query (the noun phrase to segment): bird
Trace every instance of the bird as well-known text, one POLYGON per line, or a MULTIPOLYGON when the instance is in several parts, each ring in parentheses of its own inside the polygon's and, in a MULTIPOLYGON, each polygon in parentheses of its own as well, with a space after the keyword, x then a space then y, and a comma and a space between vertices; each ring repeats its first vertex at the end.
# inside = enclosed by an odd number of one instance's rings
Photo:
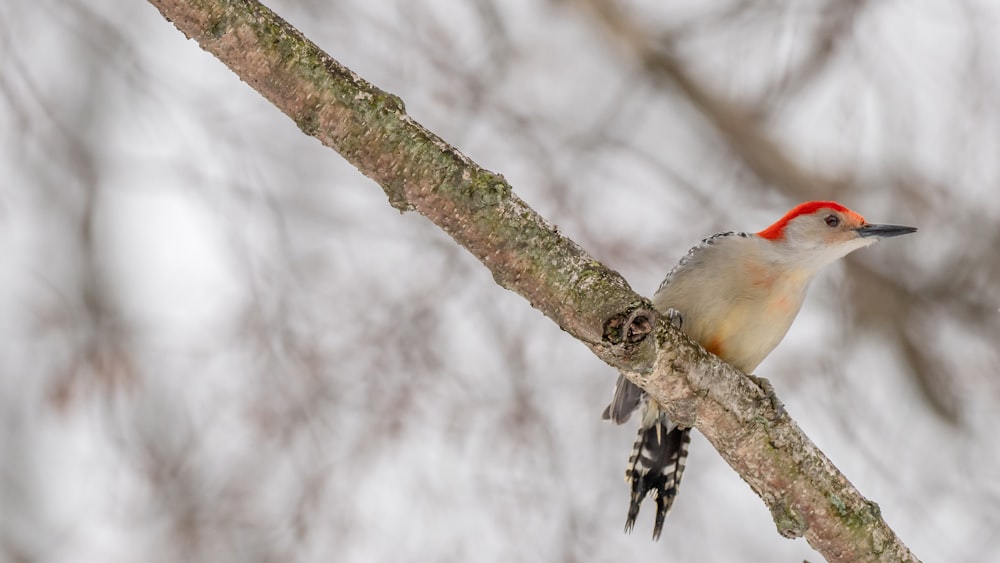
MULTIPOLYGON (((881 239, 914 233, 915 227, 868 223, 861 215, 834 201, 810 201, 798 205, 760 232, 724 232, 707 237, 688 251, 666 276, 651 300, 655 308, 702 347, 755 380, 780 408, 769 381, 753 375, 754 370, 783 339, 801 308, 810 282, 821 269, 852 252, 871 245, 881 239)), ((631 533, 644 498, 651 494, 656 504, 653 539, 659 539, 665 519, 675 499, 685 467, 691 430, 673 423, 660 405, 621 374, 603 418, 623 425, 635 411, 641 411, 640 428, 627 465, 625 479, 630 489, 630 502, 624 531, 631 533)))

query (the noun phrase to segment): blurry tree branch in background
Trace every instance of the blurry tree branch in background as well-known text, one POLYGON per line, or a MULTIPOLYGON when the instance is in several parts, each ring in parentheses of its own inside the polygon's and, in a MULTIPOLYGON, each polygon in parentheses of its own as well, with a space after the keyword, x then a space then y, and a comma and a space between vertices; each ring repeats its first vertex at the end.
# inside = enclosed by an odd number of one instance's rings
POLYGON ((653 76, 668 80, 678 88, 690 102, 723 136, 735 153, 744 160, 749 168, 766 181, 787 191, 798 191, 808 199, 813 199, 819 194, 827 194, 833 191, 829 181, 808 174, 791 161, 782 149, 760 129, 754 113, 718 95, 692 75, 682 62, 670 52, 671 42, 670 37, 653 38, 615 2, 608 0, 580 0, 580 4, 591 8, 595 20, 604 26, 653 76))
MULTIPOLYGON (((647 301, 632 291, 620 275, 602 265, 527 207, 500 176, 482 169, 407 116, 400 100, 372 86, 322 52, 296 30, 257 2, 150 0, 170 22, 218 58, 297 123, 301 129, 331 147, 383 187, 392 205, 402 211, 415 210, 436 223, 489 268, 498 284, 521 295, 611 365, 620 369, 667 407, 678 422, 696 425, 769 506, 780 533, 788 537, 803 536, 831 561, 912 561, 914 557, 882 520, 877 506, 863 498, 787 416, 778 419, 756 389, 740 374, 691 343, 684 335, 659 320, 647 301)), ((794 170, 773 146, 761 143, 749 159, 761 166, 794 170)), ((753 135, 754 129, 716 103, 703 102, 705 112, 725 112, 723 122, 741 123, 732 131, 753 135)), ((802 181, 796 171, 787 182, 802 181)), ((685 90, 696 92, 690 80, 685 90)))

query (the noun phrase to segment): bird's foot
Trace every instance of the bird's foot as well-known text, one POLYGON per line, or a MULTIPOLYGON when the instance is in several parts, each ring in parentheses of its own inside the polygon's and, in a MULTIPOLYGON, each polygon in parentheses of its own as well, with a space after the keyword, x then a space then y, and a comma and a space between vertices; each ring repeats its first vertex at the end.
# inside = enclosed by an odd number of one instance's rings
POLYGON ((673 308, 669 308, 666 312, 666 316, 668 321, 674 328, 681 329, 683 324, 683 317, 680 312, 673 308))
POLYGON ((780 418, 786 414, 785 406, 784 405, 777 396, 773 387, 769 380, 766 378, 751 374, 747 376, 758 385, 764 393, 765 397, 770 403, 776 414, 775 419, 780 418))

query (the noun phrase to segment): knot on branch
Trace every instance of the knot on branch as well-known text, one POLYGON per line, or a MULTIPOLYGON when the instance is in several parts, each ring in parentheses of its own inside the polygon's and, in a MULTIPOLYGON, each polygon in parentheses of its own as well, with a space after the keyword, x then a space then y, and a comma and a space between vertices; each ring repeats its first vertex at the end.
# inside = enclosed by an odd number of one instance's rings
POLYGON ((652 331, 655 324, 656 316, 655 310, 640 306, 633 309, 629 312, 614 315, 605 323, 603 337, 605 341, 613 345, 620 345, 629 346, 643 341, 652 331))

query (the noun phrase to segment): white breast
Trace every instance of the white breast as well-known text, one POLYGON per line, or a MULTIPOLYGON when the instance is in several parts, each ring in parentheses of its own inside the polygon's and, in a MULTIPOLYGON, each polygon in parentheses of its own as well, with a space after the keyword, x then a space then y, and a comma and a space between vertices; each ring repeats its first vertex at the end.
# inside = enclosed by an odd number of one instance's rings
POLYGON ((661 312, 671 307, 681 312, 683 319, 683 330, 693 339, 745 373, 751 373, 784 337, 801 307, 812 273, 789 270, 770 246, 774 244, 750 233, 727 233, 711 237, 692 249, 671 273, 654 296, 653 303, 661 312))

